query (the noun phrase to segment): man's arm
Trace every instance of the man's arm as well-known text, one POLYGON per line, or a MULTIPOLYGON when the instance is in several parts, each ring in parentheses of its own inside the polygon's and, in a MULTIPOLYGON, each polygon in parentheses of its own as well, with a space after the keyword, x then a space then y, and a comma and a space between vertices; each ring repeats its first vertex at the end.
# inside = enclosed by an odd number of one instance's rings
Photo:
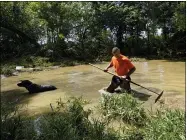
POLYGON ((134 67, 130 69, 130 70, 126 75, 126 77, 128 77, 133 73, 135 73, 133 72, 137 69, 134 67))
POLYGON ((129 72, 124 76, 121 76, 121 79, 125 81, 129 81, 125 78, 129 77, 132 73, 135 73, 133 72, 137 69, 134 67, 132 68, 131 68, 129 72))
POLYGON ((112 60, 109 65, 104 69, 104 72, 107 72, 109 68, 113 67, 112 60))
POLYGON ((129 71, 126 75, 126 77, 128 77, 133 73, 135 73, 133 72, 137 69, 135 67, 130 60, 127 59, 126 62, 127 66, 129 70, 129 71))

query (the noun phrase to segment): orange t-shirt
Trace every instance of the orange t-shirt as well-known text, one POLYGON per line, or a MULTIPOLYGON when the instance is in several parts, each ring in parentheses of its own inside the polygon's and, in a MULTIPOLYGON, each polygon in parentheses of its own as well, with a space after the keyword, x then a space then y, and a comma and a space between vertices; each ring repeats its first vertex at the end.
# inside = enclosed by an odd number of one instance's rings
POLYGON ((128 58, 123 55, 119 55, 121 56, 118 58, 117 58, 114 56, 112 57, 111 62, 110 64, 115 68, 115 72, 116 72, 118 76, 122 76, 126 75, 129 71, 129 70, 133 68, 134 66, 130 61, 128 58))

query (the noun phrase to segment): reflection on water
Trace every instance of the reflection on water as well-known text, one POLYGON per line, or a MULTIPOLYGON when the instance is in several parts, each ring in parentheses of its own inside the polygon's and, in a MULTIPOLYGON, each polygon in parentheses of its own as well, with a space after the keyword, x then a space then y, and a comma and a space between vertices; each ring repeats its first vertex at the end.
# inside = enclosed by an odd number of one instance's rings
MULTIPOLYGON (((55 102, 58 98, 66 96, 82 96, 87 99, 91 100, 97 103, 101 95, 97 92, 102 88, 108 86, 112 76, 97 69, 89 65, 79 65, 81 66, 67 67, 61 68, 49 71, 43 71, 32 73, 22 73, 16 77, 12 77, 3 79, 1 83, 1 88, 2 92, 19 89, 21 88, 16 85, 19 80, 27 79, 38 84, 50 84, 54 85, 58 88, 57 90, 44 93, 40 93, 35 95, 31 97, 28 96, 28 106, 34 106, 37 108, 48 106, 51 102, 55 102)), ((170 62, 158 60, 152 60, 145 62, 133 62, 136 67, 136 72, 132 76, 132 81, 149 88, 154 88, 154 90, 159 92, 163 90, 165 91, 164 94, 165 96, 169 96, 172 94, 185 95, 185 62, 170 62)), ((142 93, 149 94, 156 96, 146 90, 136 86, 132 84, 132 89, 136 90, 142 93)), ((101 63, 96 65, 104 69, 108 64, 107 63, 101 63)), ((110 72, 115 72, 112 68, 110 72)), ((23 87, 22 90, 26 91, 23 87)))

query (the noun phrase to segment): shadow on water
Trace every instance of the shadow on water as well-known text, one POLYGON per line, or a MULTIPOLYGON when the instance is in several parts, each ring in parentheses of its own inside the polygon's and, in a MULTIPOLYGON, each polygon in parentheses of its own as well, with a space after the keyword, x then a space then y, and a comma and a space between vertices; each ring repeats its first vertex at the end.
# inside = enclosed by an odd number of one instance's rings
POLYGON ((16 105, 24 104, 28 104, 30 100, 31 97, 32 99, 32 97, 37 95, 38 94, 40 93, 30 94, 29 93, 29 92, 25 90, 17 89, 12 89, 14 90, 2 91, 1 94, 1 101, 5 102, 6 103, 12 103, 16 105))
POLYGON ((132 90, 132 94, 133 92, 132 96, 135 98, 137 98, 142 101, 147 101, 151 95, 146 94, 142 92, 140 92, 136 90, 132 90))
POLYGON ((10 102, 21 101, 19 100, 28 94, 28 92, 23 90, 17 89, 12 89, 14 90, 2 91, 1 92, 1 99, 4 101, 10 102))
POLYGON ((137 82, 142 84, 139 84, 143 86, 143 84, 148 84, 149 83, 154 84, 158 83, 158 80, 154 79, 156 80, 147 78, 142 79, 138 78, 140 79, 136 78, 133 78, 133 82, 134 82, 138 83, 135 81, 139 81, 137 82))

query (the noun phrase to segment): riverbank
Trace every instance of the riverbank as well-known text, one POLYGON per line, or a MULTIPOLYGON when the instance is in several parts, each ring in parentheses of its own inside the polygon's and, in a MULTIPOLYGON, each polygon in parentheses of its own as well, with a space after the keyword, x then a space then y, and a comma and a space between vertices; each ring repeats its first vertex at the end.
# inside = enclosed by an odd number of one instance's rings
MULTIPOLYGON (((103 61, 110 61, 111 57, 109 57, 109 56, 102 59, 91 60, 83 61, 66 58, 63 58, 59 60, 51 60, 50 58, 44 57, 37 57, 27 56, 29 57, 25 57, 17 59, 1 62, 1 79, 10 76, 16 76, 18 72, 16 69, 16 66, 23 66, 25 69, 20 70, 19 72, 30 72, 37 71, 48 70, 57 68, 62 67, 74 66, 91 63, 99 63, 103 61)), ((130 57, 129 59, 133 62, 144 62, 148 60, 163 60, 177 62, 184 62, 187 60, 184 58, 159 58, 155 56, 151 56, 149 57, 144 58, 142 57, 130 57)))
POLYGON ((148 140, 153 138, 163 140, 174 140, 178 139, 185 140, 185 112, 181 110, 169 110, 161 109, 155 114, 150 113, 152 112, 146 113, 145 109, 140 106, 140 103, 130 95, 126 94, 111 96, 110 97, 104 96, 97 107, 97 113, 101 114, 94 117, 93 116, 95 110, 89 109, 85 110, 84 107, 87 103, 86 101, 81 98, 70 98, 65 102, 59 99, 56 104, 57 104, 52 110, 42 114, 30 117, 28 116, 24 116, 19 113, 19 108, 16 108, 15 105, 6 103, 2 106, 1 120, 2 128, 1 135, 4 140, 13 139, 29 139, 38 140, 36 139, 49 140, 63 139, 70 140, 79 140, 83 139, 94 140, 125 140, 123 139, 132 140, 148 140), (115 120, 115 125, 112 124, 115 120))
MULTIPOLYGON (((25 68, 26 68, 25 71, 39 71, 56 68, 58 67, 73 66, 82 64, 86 64, 88 62, 79 61, 66 58, 59 60, 53 61, 49 59, 51 58, 43 57, 24 57, 22 58, 17 59, 10 61, 11 60, 7 61, 1 63, 1 74, 5 75, 6 76, 14 76, 14 74, 17 70, 16 71, 16 66, 21 66, 25 68)), ((23 69, 19 72, 24 71, 23 69)))
MULTIPOLYGON (((64 58, 60 60, 52 61, 48 58, 42 57, 23 57, 25 58, 16 59, 11 61, 3 62, 1 65, 1 79, 7 77, 11 76, 15 76, 19 73, 17 72, 32 72, 37 71, 50 70, 55 69, 61 67, 75 66, 80 65, 91 63, 98 63, 102 62, 102 60, 97 60, 99 59, 94 60, 90 60, 84 61, 75 60, 67 58, 64 58), (24 67, 22 69, 16 70, 17 65, 18 66, 24 67)), ((147 60, 143 58, 139 58, 134 57, 130 59, 132 60, 130 61, 139 62, 145 61, 147 60)), ((109 57, 103 60, 104 61, 110 61, 109 57)))

